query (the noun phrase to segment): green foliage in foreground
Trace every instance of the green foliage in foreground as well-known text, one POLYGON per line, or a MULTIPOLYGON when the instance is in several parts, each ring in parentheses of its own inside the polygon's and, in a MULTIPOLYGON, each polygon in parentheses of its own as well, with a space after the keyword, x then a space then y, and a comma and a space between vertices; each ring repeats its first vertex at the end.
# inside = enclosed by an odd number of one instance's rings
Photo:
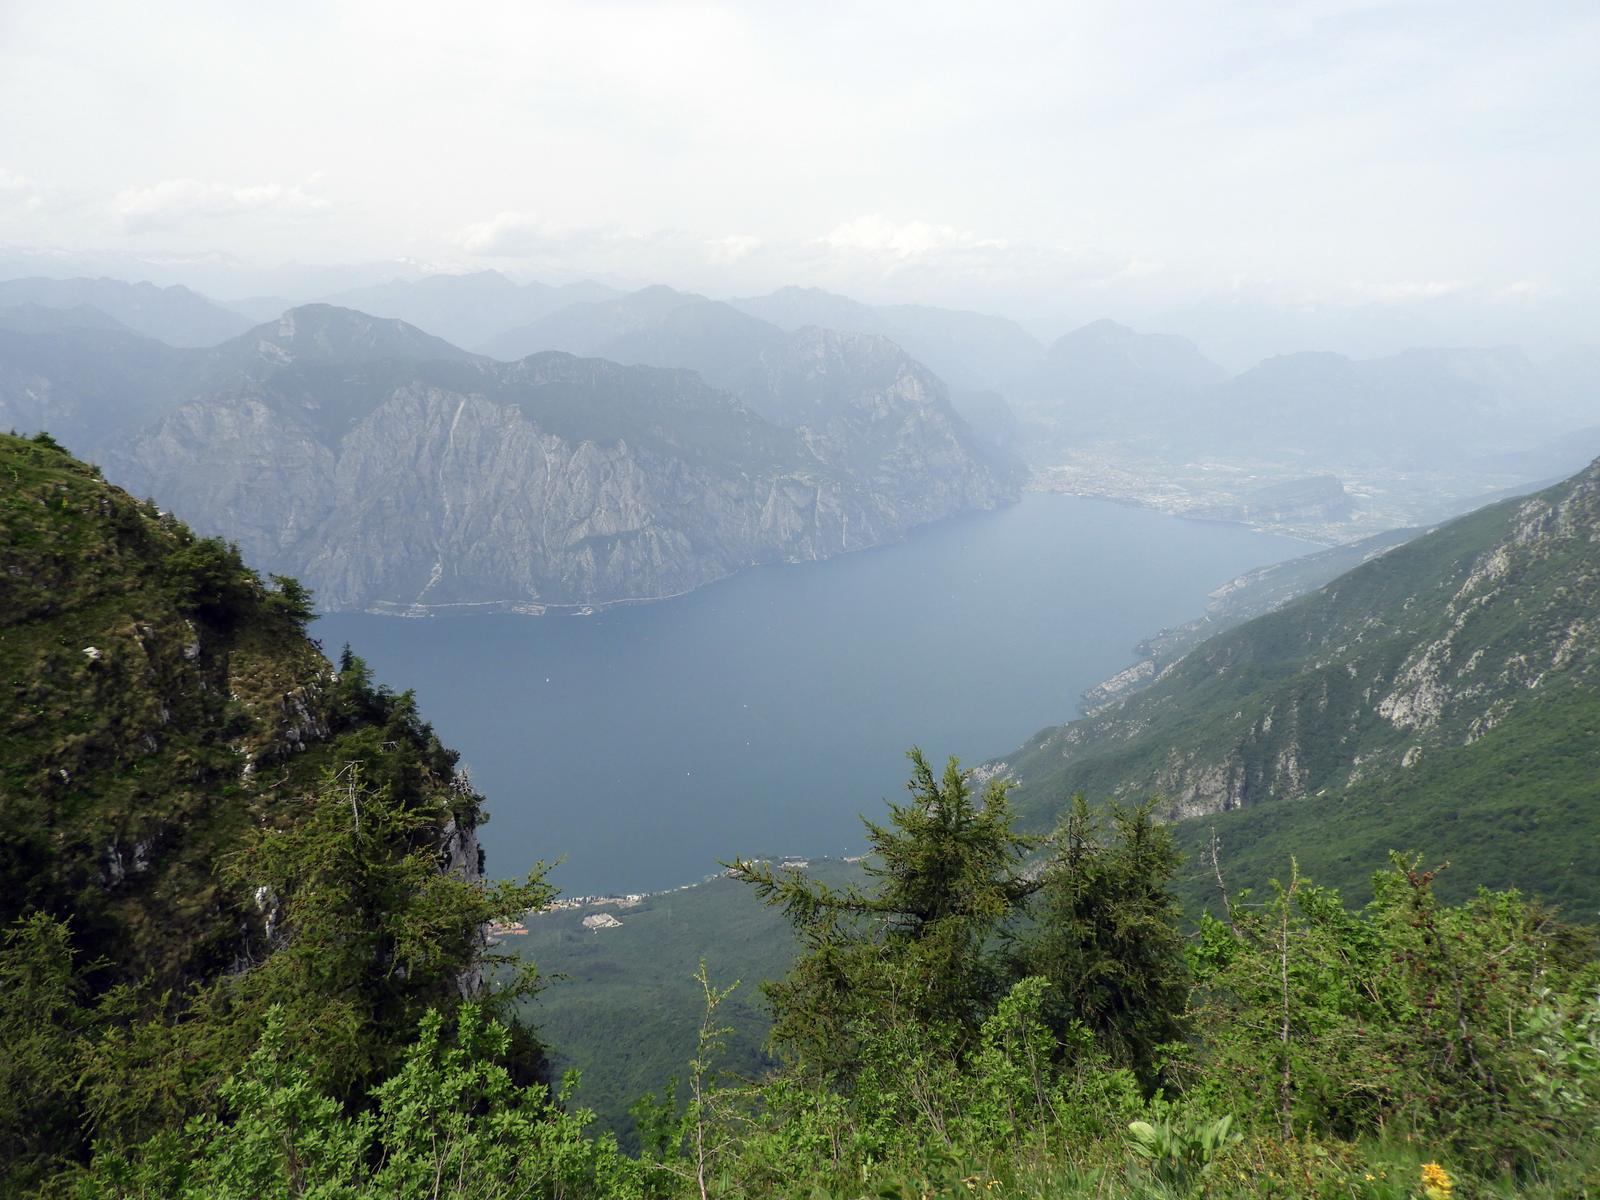
MULTIPOLYGON (((0 1158, 6 1166, 2 1195, 64 1194, 91 1139, 102 1162, 154 1137, 143 1157, 184 1154, 198 1131, 234 1129, 230 1117, 244 1111, 239 1070, 293 1041, 296 1065, 326 1118, 372 1103, 397 1076, 405 1043, 463 993, 483 961, 481 931, 486 921, 546 901, 552 893, 536 875, 523 884, 485 885, 441 870, 435 836, 439 814, 427 805, 397 803, 389 787, 372 787, 352 766, 307 797, 293 823, 265 830, 219 867, 228 879, 252 886, 271 915, 261 958, 174 996, 132 981, 95 989, 96 963, 84 963, 74 948, 71 925, 42 912, 20 919, 6 931, 0 966, 0 1158)), ((526 1033, 501 1031, 491 1040, 498 1060, 527 1080, 537 1051, 526 1033)), ((507 1005, 534 984, 526 973, 492 1001, 507 1005)), ((140 1184, 136 1194, 168 1194, 140 1184)))
POLYGON ((629 1158, 541 1086, 518 1086, 496 1063, 506 1050, 506 1032, 469 1005, 451 1022, 429 1015, 399 1069, 363 1108, 335 1100, 274 1012, 248 1068, 226 1087, 227 1115, 193 1120, 182 1135, 163 1133, 132 1154, 103 1156, 76 1194, 101 1200, 133 1196, 316 1197, 791 1197, 1344 1197, 1365 1200, 1600 1196, 1600 980, 1588 938, 1509 893, 1486 893, 1457 908, 1436 901, 1431 874, 1400 860, 1376 882, 1374 902, 1354 913, 1295 873, 1262 904, 1243 896, 1227 922, 1211 922, 1191 949, 1190 1036, 1170 1049, 1168 1085, 1147 1094, 1132 1071, 1080 1026, 1064 1040, 1050 1030, 1046 979, 1026 976, 1004 991, 972 1036, 861 1011, 850 1025, 862 1054, 849 1079, 823 1079, 797 1061, 756 1086, 716 1087, 713 1063, 725 991, 700 978, 708 1004, 686 1109, 647 1107, 645 1153, 629 1158))
MULTIPOLYGON (((520 1007, 519 1016, 538 1030, 556 1075, 570 1069, 582 1072, 574 1101, 596 1112, 596 1127, 616 1131, 624 1148, 637 1147, 635 1124, 629 1110, 639 1096, 680 1075, 694 1053, 703 993, 692 977, 703 958, 721 972, 745 981, 719 1011, 718 1024, 730 1028, 718 1066, 730 1074, 753 1080, 775 1065, 764 1049, 772 1023, 757 984, 783 977, 793 960, 797 942, 781 914, 752 902, 746 887, 720 875, 696 886, 646 897, 631 907, 600 909, 620 917, 621 926, 595 932, 580 924, 587 910, 565 910, 529 915, 526 935, 506 938, 506 948, 537 965, 548 985, 520 1007)), ((807 873, 839 887, 861 877, 858 864, 812 860, 807 873)))
MULTIPOLYGON (((524 884, 495 887, 480 880, 474 831, 482 804, 407 694, 374 687, 364 664, 347 651, 336 672, 304 630, 312 608, 307 590, 284 576, 265 584, 228 543, 198 536, 170 516, 114 487, 47 437, 0 436, 0 817, 0 1197, 60 1193, 93 1154, 116 1155, 196 1119, 227 1117, 230 1088, 277 1011, 318 1086, 340 1104, 364 1105, 393 1073, 426 1012, 455 1006, 484 970, 483 923, 549 897, 538 871, 524 884)), ((508 1058, 525 1080, 539 1067, 537 1046, 517 1030, 508 1058)), ((507 1000, 532 979, 512 978, 507 1000)))
POLYGON ((255 1200, 266 1197, 316 1196, 323 1200, 384 1196, 530 1197, 575 1194, 606 1196, 632 1191, 646 1172, 618 1154, 613 1141, 585 1137, 585 1115, 568 1115, 543 1087, 520 1087, 501 1063, 511 1050, 508 1031, 471 1004, 460 1007, 451 1031, 436 1011, 423 1018, 417 1039, 394 1074, 374 1090, 370 1107, 351 1112, 319 1085, 316 1057, 293 1043, 282 1010, 272 1009, 258 1047, 244 1070, 223 1089, 232 1118, 196 1117, 180 1131, 163 1132, 131 1157, 105 1156, 76 1191, 78 1197, 169 1197, 199 1200, 255 1200))

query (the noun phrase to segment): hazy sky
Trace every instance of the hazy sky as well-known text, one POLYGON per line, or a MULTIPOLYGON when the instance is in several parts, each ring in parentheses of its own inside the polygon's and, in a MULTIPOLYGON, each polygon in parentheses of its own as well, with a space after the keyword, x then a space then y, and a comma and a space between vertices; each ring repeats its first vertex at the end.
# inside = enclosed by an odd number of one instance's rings
POLYGON ((70 0, 0 0, 0 243, 156 254, 222 252, 255 262, 418 258, 452 269, 494 266, 520 277, 660 280, 725 294, 804 282, 876 299, 915 299, 1018 311, 1082 304, 1146 309, 1224 295, 1283 305, 1389 303, 1456 295, 1507 306, 1593 293, 1600 276, 1600 3, 1194 0, 1026 3, 663 3, 595 0, 585 3, 76 3, 70 0))

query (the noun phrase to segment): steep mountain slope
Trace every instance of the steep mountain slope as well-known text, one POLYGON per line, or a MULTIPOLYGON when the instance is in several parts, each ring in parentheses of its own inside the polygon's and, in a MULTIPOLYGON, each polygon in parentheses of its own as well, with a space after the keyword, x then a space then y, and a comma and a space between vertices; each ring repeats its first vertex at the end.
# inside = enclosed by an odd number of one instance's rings
POLYGON ((113 279, 53 279, 37 277, 0 281, 0 307, 33 304, 51 308, 91 307, 99 310, 133 331, 175 347, 211 346, 244 331, 252 324, 246 317, 231 311, 182 286, 159 287, 150 283, 129 283, 113 279))
MULTIPOLYGON (((203 1125, 273 1022, 288 1029, 315 1085, 359 1105, 397 1067, 425 1012, 449 1014, 468 998, 499 1006, 517 993, 485 988, 489 922, 548 900, 536 863, 526 884, 487 882, 477 836, 482 801, 417 711, 412 695, 373 687, 365 665, 346 650, 336 671, 306 633, 310 598, 292 579, 263 583, 225 542, 197 538, 177 520, 113 487, 44 436, 0 442, 0 744, 0 1077, 0 1195, 68 1195, 93 1155, 129 1150, 155 1134, 203 1125)), ((509 1061, 522 1074, 538 1069, 538 1046, 519 1030, 509 1061)), ((176 1194, 169 1175, 142 1192, 176 1194)))
MULTIPOLYGON (((665 289, 652 289, 650 297, 638 296, 638 305, 627 309, 628 319, 636 324, 622 332, 608 333, 604 325, 570 341, 585 353, 623 363, 687 369, 696 372, 710 384, 750 402, 754 396, 766 394, 759 364, 766 356, 779 353, 788 341, 783 331, 720 302, 678 295, 665 296, 665 289)), ((550 345, 540 349, 570 349, 564 345, 550 345)))
MULTIPOLYGON (((1600 725, 1600 643, 1593 624, 1600 607, 1600 463, 1533 497, 1506 501, 1457 520, 1366 563, 1303 599, 1205 642, 1173 664, 1147 689, 1070 725, 1043 731, 994 769, 1020 779, 1019 804, 1042 823, 1077 789, 1097 799, 1130 799, 1158 793, 1174 819, 1238 811, 1237 829, 1263 821, 1319 822, 1341 811, 1342 802, 1412 804, 1407 817, 1397 807, 1372 826, 1371 839, 1436 820, 1457 821, 1483 838, 1512 807, 1501 808, 1494 790, 1527 774, 1509 765, 1523 750, 1503 729, 1565 729, 1554 772, 1579 792, 1520 790, 1518 799, 1549 816, 1592 786, 1579 768, 1600 725)), ((1589 805, 1571 834, 1591 838, 1600 830, 1600 811, 1589 805)))
POLYGON ((790 332, 809 326, 887 337, 958 391, 1005 390, 1034 367, 1042 350, 1040 343, 1013 321, 991 315, 919 305, 870 306, 821 289, 789 286, 763 296, 732 300, 732 306, 790 332))
POLYGON ((574 303, 524 325, 508 329, 482 343, 480 350, 488 356, 509 361, 553 349, 582 356, 604 357, 600 349, 612 340, 650 327, 682 306, 707 303, 706 298, 656 284, 622 296, 586 302, 574 303))
MULTIPOLYGON (((56 428, 94 454, 116 480, 192 517, 200 528, 232 538, 264 568, 306 577, 328 608, 442 610, 578 606, 676 595, 754 563, 819 558, 892 540, 917 523, 998 503, 1015 494, 1012 482, 971 445, 935 382, 901 359, 884 360, 866 392, 835 389, 790 421, 777 424, 690 374, 547 354, 508 364, 474 356, 405 323, 312 304, 210 350, 179 351, 115 330, 65 329, 42 335, 0 333, 0 419, 22 429, 56 428)), ((811 372, 839 372, 850 364, 836 355, 811 372)), ((800 364, 788 362, 782 380, 810 378, 800 364)))
POLYGON ((914 497, 928 519, 956 510, 964 495, 985 494, 997 503, 1019 485, 1025 472, 1018 460, 980 439, 956 411, 942 381, 892 342, 880 337, 809 328, 793 333, 750 364, 750 382, 738 393, 752 408, 781 426, 799 431, 811 451, 824 461, 866 481, 875 492, 914 497))
POLYGON ((1421 349, 1382 359, 1359 361, 1329 353, 1303 353, 1272 358, 1211 391, 1194 413, 1193 436, 1198 444, 1270 453, 1292 452, 1325 461, 1390 462, 1412 465, 1461 460, 1535 442, 1583 422, 1585 417, 1548 386, 1534 366, 1520 350, 1421 349))
POLYGON ((101 979, 151 980, 159 987, 183 987, 271 949, 271 905, 225 884, 217 869, 260 825, 286 819, 326 766, 361 757, 374 779, 392 770, 412 771, 417 802, 447 799, 447 814, 418 835, 433 840, 444 866, 478 877, 477 797, 454 784, 454 755, 440 747, 425 725, 394 710, 390 699, 366 689, 359 670, 340 677, 304 633, 305 601, 291 588, 268 591, 226 546, 198 540, 178 522, 104 482, 94 470, 46 442, 0 437, 0 633, 0 828, 0 923, 32 911, 70 918, 78 950, 101 979))
POLYGON ((974 473, 989 469, 1014 478, 1021 477, 1017 465, 976 438, 957 412, 944 382, 895 343, 881 336, 807 327, 788 333, 719 302, 699 301, 676 306, 650 324, 598 344, 596 354, 615 361, 691 369, 780 426, 802 430, 808 445, 822 460, 860 474, 877 486, 904 491, 919 474, 930 486, 929 502, 940 504, 934 491, 969 486, 974 473))
POLYGON ((173 399, 174 390, 193 354, 115 327, 41 321, 0 322, 0 429, 34 431, 51 430, 65 443, 87 450, 153 418, 173 399))
MULTIPOLYGON (((992 461, 1010 460, 1015 421, 1003 397, 990 389, 997 380, 1012 377, 1037 355, 1037 344, 1014 323, 977 314, 910 306, 876 309, 815 289, 786 288, 766 297, 722 303, 661 287, 653 287, 603 303, 577 305, 489 342, 484 351, 504 359, 551 348, 630 363, 689 368, 763 412, 795 406, 777 390, 795 379, 795 373, 780 364, 810 356, 820 369, 837 373, 828 385, 836 390, 865 391, 854 375, 858 357, 883 358, 885 351, 869 349, 874 339, 893 343, 908 372, 917 371, 941 397, 934 405, 960 417, 992 461), (814 349, 825 340, 834 348, 820 355, 814 349)), ((876 373, 872 365, 862 366, 864 374, 876 373)))
POLYGON ((506 350, 563 349, 620 362, 690 369, 776 424, 801 431, 810 450, 826 463, 851 471, 874 487, 906 495, 922 480, 929 512, 949 512, 946 496, 981 484, 980 475, 993 472, 1011 484, 1020 480, 1020 465, 973 432, 957 412, 941 379, 883 336, 810 327, 788 332, 726 304, 654 287, 615 301, 567 309, 505 341, 506 350))
POLYGON ((54 333, 65 329, 82 328, 109 330, 132 334, 132 330, 104 312, 89 305, 76 305, 58 308, 28 302, 0 308, 0 329, 26 334, 54 333))
POLYGON ((1600 881, 1592 866, 1600 835, 1600 712, 1591 692, 1568 689, 1520 706, 1476 742, 1441 747, 1406 769, 1382 771, 1311 800, 1255 807, 1179 822, 1175 833, 1188 858, 1180 889, 1191 911, 1220 907, 1209 847, 1214 833, 1228 887, 1264 889, 1272 878, 1285 879, 1292 855, 1306 875, 1339 888, 1348 899, 1359 903, 1371 897, 1371 878, 1393 851, 1420 853, 1425 868, 1449 863, 1438 882, 1440 894, 1464 900, 1480 886, 1518 889, 1558 906, 1566 920, 1600 925, 1600 881))
POLYGON ((1249 571, 1211 591, 1204 615, 1145 638, 1134 649, 1140 661, 1083 693, 1084 711, 1091 712, 1148 686, 1197 645, 1246 622, 1274 611, 1322 587, 1351 570, 1419 536, 1424 529, 1396 529, 1249 571))
POLYGON ((760 296, 736 298, 728 302, 735 308, 787 331, 813 326, 843 331, 890 336, 893 324, 881 310, 848 297, 819 288, 789 285, 760 296))

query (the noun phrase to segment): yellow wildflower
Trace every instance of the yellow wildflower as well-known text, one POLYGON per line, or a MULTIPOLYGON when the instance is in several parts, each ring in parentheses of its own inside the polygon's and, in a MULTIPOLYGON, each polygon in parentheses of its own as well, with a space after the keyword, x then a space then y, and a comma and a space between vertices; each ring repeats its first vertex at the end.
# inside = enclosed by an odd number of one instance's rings
POLYGON ((1421 1166, 1421 1179, 1423 1194, 1426 1200, 1451 1200, 1453 1192, 1453 1180, 1446 1170, 1437 1163, 1429 1162, 1421 1166))

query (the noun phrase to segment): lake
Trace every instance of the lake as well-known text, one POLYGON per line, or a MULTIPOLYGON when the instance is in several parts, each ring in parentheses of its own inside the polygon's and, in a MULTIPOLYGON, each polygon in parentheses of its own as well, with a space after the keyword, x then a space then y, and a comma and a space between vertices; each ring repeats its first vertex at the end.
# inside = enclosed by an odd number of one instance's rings
POLYGON ((882 816, 884 797, 902 797, 908 747, 918 745, 937 763, 954 753, 970 764, 1011 751, 1041 727, 1073 718, 1083 689, 1130 664, 1133 644, 1156 630, 1200 615, 1208 592, 1244 570, 1312 551, 1305 542, 1078 497, 1031 494, 1013 507, 926 527, 904 543, 822 562, 754 569, 681 598, 585 616, 486 616, 411 620, 356 614, 324 615, 312 629, 333 655, 348 641, 385 684, 415 689, 423 714, 463 758, 493 817, 482 833, 491 875, 519 875, 536 859, 565 858, 551 878, 567 895, 652 890, 697 880, 734 855, 840 855, 864 848, 859 813, 882 816))

